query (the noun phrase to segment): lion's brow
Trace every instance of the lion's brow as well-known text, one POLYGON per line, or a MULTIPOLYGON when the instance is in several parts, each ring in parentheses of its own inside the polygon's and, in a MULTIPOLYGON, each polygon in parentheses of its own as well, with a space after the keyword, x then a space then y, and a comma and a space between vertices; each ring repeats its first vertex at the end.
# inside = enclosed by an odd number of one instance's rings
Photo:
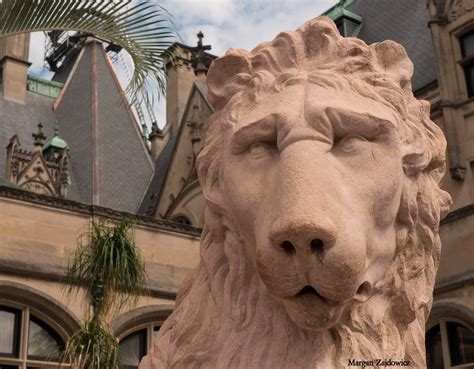
POLYGON ((307 112, 306 119, 310 126, 320 129, 326 128, 326 133, 332 130, 332 135, 336 137, 352 133, 356 133, 368 138, 374 138, 379 135, 398 128, 398 122, 383 116, 374 111, 367 111, 363 112, 354 110, 349 107, 342 108, 338 107, 326 106, 321 109, 307 112))
POLYGON ((246 123, 239 127, 232 133, 231 142, 231 147, 233 152, 240 152, 246 148, 250 144, 259 141, 265 141, 272 142, 277 139, 277 122, 286 120, 281 114, 275 113, 271 113, 259 119, 246 123))
MULTIPOLYGON (((240 127, 236 128, 231 137, 231 151, 236 154, 243 152, 252 144, 258 142, 266 142, 276 144, 279 150, 283 150, 283 148, 296 141, 309 139, 312 140, 317 139, 322 142, 330 143, 332 139, 332 130, 328 131, 315 129, 305 122, 300 126, 294 116, 279 112, 273 112, 253 121, 243 123, 240 127)), ((300 123, 304 121, 306 117, 301 117, 300 123)), ((331 125, 330 121, 327 125, 331 125)))

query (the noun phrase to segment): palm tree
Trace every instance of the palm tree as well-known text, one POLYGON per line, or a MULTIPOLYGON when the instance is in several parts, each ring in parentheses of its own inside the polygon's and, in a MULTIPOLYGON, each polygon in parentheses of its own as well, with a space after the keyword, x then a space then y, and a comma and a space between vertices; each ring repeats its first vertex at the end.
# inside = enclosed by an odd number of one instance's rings
POLYGON ((98 38, 114 44, 126 50, 130 55, 134 65, 134 73, 127 90, 128 95, 134 95, 146 85, 150 83, 157 84, 159 92, 164 93, 165 82, 162 64, 166 51, 177 35, 167 11, 152 0, 0 0, 0 37, 38 31, 76 31, 92 35, 98 38))
POLYGON ((92 312, 90 316, 86 321, 83 328, 69 338, 61 361, 72 363, 74 368, 85 369, 116 369, 120 368, 118 356, 118 341, 110 331, 106 322, 111 313, 117 312, 123 306, 136 303, 137 298, 144 290, 147 278, 144 263, 134 242, 132 230, 133 223, 129 218, 123 218, 117 224, 103 219, 93 220, 89 229, 78 239, 78 246, 68 268, 68 284, 67 292, 72 293, 81 290, 85 290, 92 312))

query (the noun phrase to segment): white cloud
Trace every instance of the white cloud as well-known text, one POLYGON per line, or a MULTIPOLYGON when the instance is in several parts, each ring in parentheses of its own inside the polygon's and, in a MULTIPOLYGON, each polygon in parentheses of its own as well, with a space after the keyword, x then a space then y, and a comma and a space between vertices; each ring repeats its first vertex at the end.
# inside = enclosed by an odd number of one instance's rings
MULTIPOLYGON (((241 48, 250 50, 262 42, 272 40, 279 32, 293 30, 308 20, 319 15, 339 1, 335 0, 260 0, 256 1, 248 0, 164 0, 159 3, 168 10, 184 43, 192 46, 197 44, 197 31, 201 31, 205 34, 204 43, 212 46, 211 53, 221 57, 229 48, 241 48)), ((33 64, 30 70, 32 74, 47 76, 43 68, 44 42, 44 36, 34 34, 32 38, 30 53, 30 58, 33 64)), ((155 102, 153 110, 161 127, 165 121, 165 109, 164 98, 155 102)), ((118 72, 123 82, 124 74, 117 65, 118 72)))
POLYGON ((236 11, 237 11, 236 1, 232 0, 208 0, 204 1, 196 0, 166 0, 162 2, 163 7, 166 8, 173 17, 176 24, 181 26, 185 25, 194 24, 197 22, 207 22, 214 25, 220 26, 225 24, 232 20, 236 11))
POLYGON ((30 43, 29 60, 32 64, 29 69, 29 73, 33 75, 38 76, 45 78, 51 78, 53 74, 48 69, 44 67, 45 47, 45 35, 41 32, 35 32, 31 34, 30 43))
POLYGON ((179 32, 185 43, 192 45, 196 43, 196 34, 200 29, 205 33, 205 42, 212 45, 214 54, 223 55, 228 48, 243 48, 249 50, 254 48, 258 43, 273 39, 279 32, 293 30, 306 21, 319 15, 337 2, 336 0, 321 0, 317 1, 311 0, 265 0, 255 1, 221 0, 207 1, 185 0, 166 0, 166 7, 174 17, 179 32), (222 14, 218 21, 214 20, 216 14, 222 14))

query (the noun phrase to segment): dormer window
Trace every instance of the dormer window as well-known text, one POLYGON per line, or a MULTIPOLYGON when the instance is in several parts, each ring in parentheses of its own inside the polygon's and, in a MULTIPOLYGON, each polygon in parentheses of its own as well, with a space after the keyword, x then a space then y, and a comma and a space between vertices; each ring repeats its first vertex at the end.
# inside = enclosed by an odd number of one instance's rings
MULTIPOLYGON (((360 20, 352 16, 342 15, 337 19, 335 21, 336 25, 341 35, 345 37, 356 37, 358 34, 362 25, 362 19, 358 16, 357 16, 360 20)), ((344 8, 344 13, 351 13, 345 10, 344 8)))
POLYGON ((342 0, 327 11, 322 14, 331 18, 335 23, 341 35, 345 37, 357 37, 362 27, 362 17, 346 8, 353 3, 353 0, 342 0))

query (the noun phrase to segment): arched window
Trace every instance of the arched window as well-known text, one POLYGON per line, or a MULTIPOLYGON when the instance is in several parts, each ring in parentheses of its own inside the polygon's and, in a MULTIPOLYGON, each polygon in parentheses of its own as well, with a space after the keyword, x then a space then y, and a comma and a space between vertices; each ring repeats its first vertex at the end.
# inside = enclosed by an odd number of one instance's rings
POLYGON ((176 217, 172 220, 175 222, 187 225, 192 225, 191 221, 185 216, 181 215, 176 217))
POLYGON ((148 352, 153 342, 153 338, 160 328, 160 323, 149 323, 139 327, 132 331, 127 332, 120 341, 119 346, 119 358, 125 369, 137 369, 141 360, 148 352))
POLYGON ((64 340, 52 327, 27 306, 22 308, 13 306, 0 305, 0 369, 14 369, 59 368, 58 364, 61 354, 64 349, 64 340))
POLYGON ((426 334, 426 341, 427 365, 428 369, 447 369, 454 368, 458 369, 465 368, 473 368, 474 364, 474 331, 459 321, 453 320, 442 319, 437 323, 429 328, 426 334))

